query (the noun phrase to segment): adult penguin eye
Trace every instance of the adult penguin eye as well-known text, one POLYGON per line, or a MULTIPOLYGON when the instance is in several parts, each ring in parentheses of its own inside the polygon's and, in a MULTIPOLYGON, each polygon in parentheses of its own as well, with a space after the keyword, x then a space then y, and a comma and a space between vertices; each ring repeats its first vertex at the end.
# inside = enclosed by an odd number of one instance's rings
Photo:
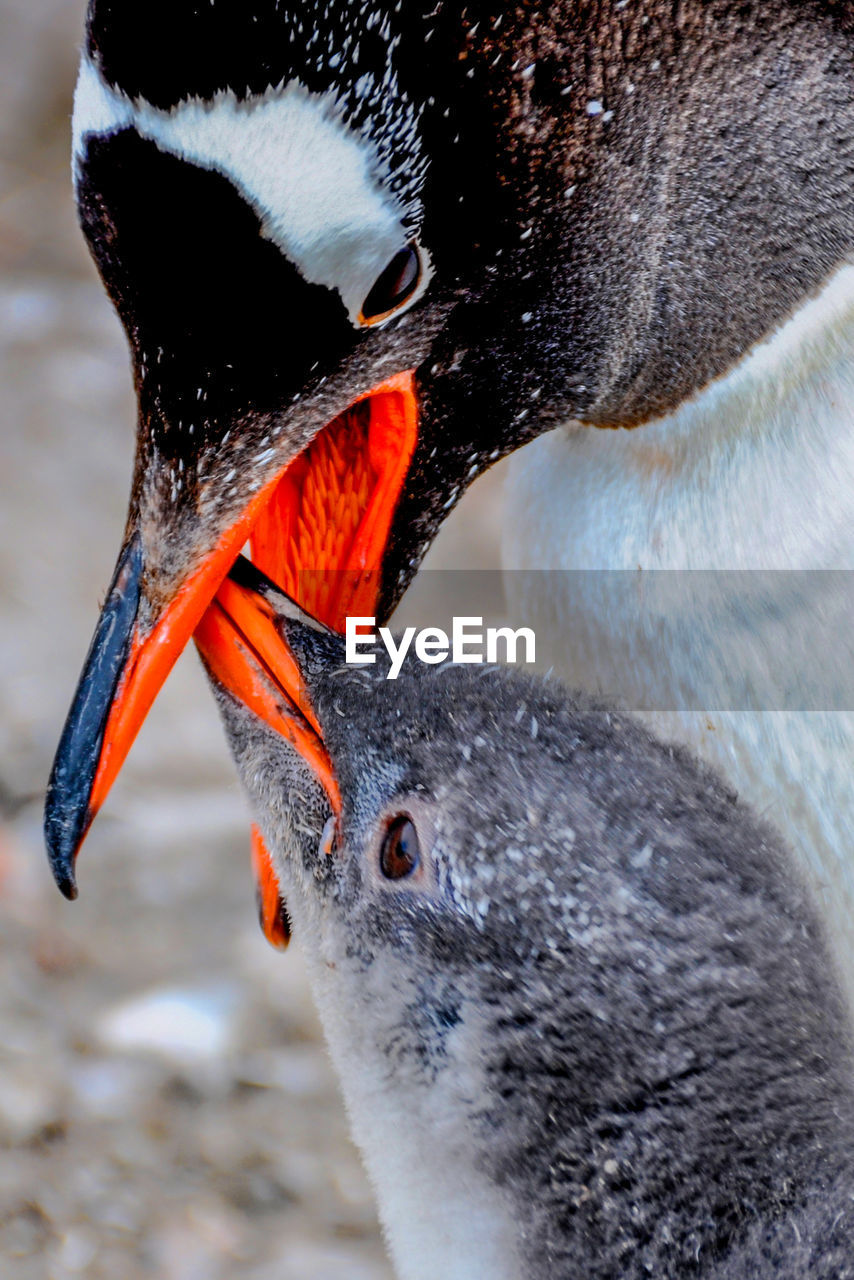
POLYGON ((410 244, 394 255, 373 286, 363 304, 359 319, 365 325, 375 324, 391 315, 410 299, 417 288, 421 277, 421 262, 417 246, 410 244))
POLYGON ((380 851, 380 870, 385 878, 391 880, 400 880, 411 876, 418 868, 421 858, 418 836, 414 825, 409 815, 401 814, 394 818, 387 827, 380 851))

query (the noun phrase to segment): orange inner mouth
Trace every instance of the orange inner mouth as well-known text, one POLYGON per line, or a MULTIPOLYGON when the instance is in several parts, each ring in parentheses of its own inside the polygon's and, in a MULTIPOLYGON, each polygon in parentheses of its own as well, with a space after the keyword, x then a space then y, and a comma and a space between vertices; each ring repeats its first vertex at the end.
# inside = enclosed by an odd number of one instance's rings
POLYGON ((314 616, 326 615, 331 626, 339 611, 334 582, 324 568, 303 568, 299 566, 339 566, 346 562, 378 478, 369 458, 370 405, 363 402, 332 422, 290 466, 251 535, 253 563, 279 567, 275 580, 290 597, 298 600, 314 616))
POLYGON ((373 612, 376 607, 382 558, 387 545, 392 514, 415 448, 416 425, 412 374, 404 374, 390 379, 331 422, 287 468, 256 520, 251 536, 252 561, 310 614, 333 629, 343 632, 347 615, 373 612))

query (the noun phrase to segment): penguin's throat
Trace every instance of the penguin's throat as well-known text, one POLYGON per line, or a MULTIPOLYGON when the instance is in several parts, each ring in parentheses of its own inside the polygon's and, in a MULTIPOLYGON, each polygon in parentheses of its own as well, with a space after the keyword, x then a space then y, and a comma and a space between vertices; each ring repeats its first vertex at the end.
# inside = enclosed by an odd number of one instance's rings
POLYGON ((389 379, 330 422, 290 464, 276 483, 251 532, 252 561, 308 613, 336 631, 344 632, 347 615, 374 614, 380 591, 381 569, 394 512, 410 465, 417 438, 417 409, 411 372, 389 379))

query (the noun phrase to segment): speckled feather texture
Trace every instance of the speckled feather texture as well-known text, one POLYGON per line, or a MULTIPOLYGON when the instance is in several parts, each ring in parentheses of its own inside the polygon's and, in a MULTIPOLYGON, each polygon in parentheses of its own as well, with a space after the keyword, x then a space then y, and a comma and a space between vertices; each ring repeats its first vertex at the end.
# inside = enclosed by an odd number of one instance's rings
POLYGON ((207 552, 247 503, 329 419, 391 372, 416 367, 421 418, 416 453, 398 505, 383 571, 382 612, 390 614, 449 510, 481 470, 546 429, 576 419, 602 426, 637 426, 672 412, 780 327, 854 252, 854 100, 851 89, 851 4, 753 0, 569 0, 471 3, 241 0, 92 0, 75 119, 78 198, 84 231, 131 340, 140 405, 139 450, 131 522, 142 530, 147 568, 142 609, 155 615, 186 569, 207 552), (432 273, 422 296, 384 327, 360 333, 352 319, 383 251, 390 254, 395 236, 418 240, 432 273))
POLYGON ((307 674, 307 683, 342 789, 344 811, 333 855, 317 848, 327 810, 321 792, 281 740, 221 693, 232 749, 277 863, 294 926, 311 958, 314 989, 357 1139, 374 1183, 393 1259, 401 1277, 611 1280, 615 1277, 822 1278, 854 1276, 854 1115, 850 1033, 817 921, 780 838, 684 749, 664 745, 624 714, 548 683, 493 667, 409 665, 396 682, 385 681, 383 662, 360 670, 344 667, 340 641, 285 623, 307 674), (377 870, 377 850, 390 815, 409 813, 419 833, 424 863, 416 880, 390 883, 377 870))

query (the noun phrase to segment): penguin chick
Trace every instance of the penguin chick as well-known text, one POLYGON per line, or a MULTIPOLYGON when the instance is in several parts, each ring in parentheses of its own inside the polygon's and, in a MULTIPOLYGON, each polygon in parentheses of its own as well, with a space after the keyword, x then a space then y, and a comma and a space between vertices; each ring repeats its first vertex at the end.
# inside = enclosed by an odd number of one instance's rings
POLYGON ((357 1140, 373 1183, 390 1251, 401 1280, 600 1280, 685 1276, 732 1280, 835 1280, 854 1275, 854 1105, 850 1032, 816 916, 780 839, 684 749, 662 744, 623 712, 506 668, 408 662, 394 682, 381 652, 372 666, 347 666, 342 639, 296 617, 295 607, 269 585, 242 594, 270 619, 302 682, 302 706, 320 732, 337 793, 332 817, 329 790, 289 743, 219 683, 218 694, 233 753, 275 864, 294 929, 306 953, 314 993, 357 1140))

